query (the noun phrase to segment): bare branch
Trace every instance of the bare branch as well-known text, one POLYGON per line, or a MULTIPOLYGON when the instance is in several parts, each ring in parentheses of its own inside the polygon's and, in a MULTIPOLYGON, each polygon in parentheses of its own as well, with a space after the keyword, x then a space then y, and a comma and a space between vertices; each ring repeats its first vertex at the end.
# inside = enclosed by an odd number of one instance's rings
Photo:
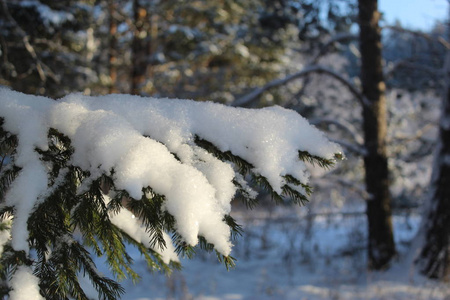
POLYGON ((441 75, 443 71, 440 69, 435 68, 427 66, 423 64, 420 64, 414 63, 412 58, 408 58, 406 59, 399 60, 395 62, 394 62, 386 67, 385 70, 384 74, 385 78, 389 78, 389 77, 393 76, 394 72, 398 70, 400 68, 405 68, 418 70, 429 74, 430 75, 436 76, 437 75, 441 75))
POLYGON ((335 71, 324 66, 316 65, 312 65, 296 73, 287 76, 281 79, 277 79, 272 81, 268 83, 263 87, 254 89, 253 91, 237 99, 230 104, 232 106, 247 106, 258 99, 259 96, 266 91, 272 88, 281 86, 286 84, 294 80, 305 76, 314 73, 327 75, 337 80, 349 89, 349 90, 358 100, 363 106, 368 106, 369 102, 363 95, 349 80, 345 78, 340 74, 336 73, 335 71))
MULTIPOLYGON (((233 106, 247 106, 258 99, 259 96, 264 92, 274 87, 282 86, 295 79, 307 76, 314 73, 325 74, 334 78, 344 84, 359 101, 363 105, 369 105, 369 102, 357 88, 347 79, 330 69, 324 66, 316 65, 319 60, 334 43, 350 40, 357 39, 358 35, 347 33, 339 33, 334 36, 323 45, 320 50, 311 60, 304 69, 296 73, 289 75, 282 79, 278 79, 270 82, 261 88, 257 88, 251 92, 233 101, 230 105, 233 106)), ((303 93, 303 89, 299 92, 299 93, 303 93)))
MULTIPOLYGON (((308 66, 316 65, 322 56, 325 55, 331 46, 339 42, 356 39, 358 38, 358 36, 354 34, 343 32, 345 33, 339 33, 332 37, 322 45, 318 53, 315 54, 312 58, 307 65, 308 66)), ((293 102, 295 99, 299 99, 305 92, 307 87, 311 81, 309 76, 305 76, 307 77, 304 80, 303 85, 301 88, 288 102, 289 103, 293 102)))
POLYGON ((447 50, 450 50, 450 42, 445 40, 443 37, 439 37, 438 40, 447 50))
POLYGON ((336 43, 350 40, 354 40, 358 39, 358 35, 344 32, 345 33, 339 33, 334 36, 330 39, 321 47, 319 52, 312 58, 309 64, 309 65, 313 65, 317 64, 318 60, 325 54, 326 54, 329 48, 336 43))
POLYGON ((311 124, 315 125, 323 123, 336 125, 338 127, 344 130, 350 134, 355 142, 360 145, 364 145, 364 140, 363 138, 352 124, 343 120, 338 121, 338 120, 322 118, 317 118, 319 119, 313 119, 309 121, 311 124))
POLYGON ((426 40, 431 41, 436 41, 438 42, 448 50, 450 50, 450 43, 441 37, 435 37, 429 34, 419 31, 412 30, 404 28, 400 26, 383 26, 382 29, 386 29, 395 31, 403 33, 407 33, 416 36, 416 37, 420 37, 426 40))

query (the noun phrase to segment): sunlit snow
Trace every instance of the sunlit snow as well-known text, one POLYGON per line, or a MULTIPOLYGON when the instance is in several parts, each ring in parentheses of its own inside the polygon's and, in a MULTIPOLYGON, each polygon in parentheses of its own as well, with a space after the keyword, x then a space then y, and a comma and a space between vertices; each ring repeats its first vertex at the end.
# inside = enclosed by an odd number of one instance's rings
MULTIPOLYGON (((224 255, 229 255, 231 250, 230 229, 222 218, 231 211, 230 203, 236 191, 233 181, 235 174, 232 166, 219 160, 195 144, 195 138, 207 140, 223 151, 230 151, 252 164, 254 172, 265 177, 276 192, 280 193, 285 182, 283 176, 290 174, 307 184, 309 177, 305 163, 297 159, 299 150, 329 159, 341 151, 338 145, 329 142, 323 134, 295 112, 279 107, 273 107, 256 110, 230 107, 208 102, 201 103, 189 100, 159 99, 125 95, 114 95, 95 97, 73 94, 56 101, 46 98, 27 95, 5 89, 0 89, 0 117, 4 118, 4 129, 18 136, 19 143, 14 163, 23 169, 6 195, 6 204, 17 208, 12 228, 12 245, 15 250, 28 250, 26 221, 34 206, 47 191, 47 166, 40 160, 35 148, 48 149, 47 131, 52 127, 70 138, 75 151, 71 163, 89 172, 92 180, 104 174, 113 176, 116 189, 125 190, 135 199, 141 199, 143 188, 150 186, 154 192, 165 196, 164 209, 175 217, 177 231, 188 244, 197 245, 199 234, 214 245, 215 249, 224 255)), ((139 229, 120 220, 125 216, 121 215, 112 220, 143 243, 139 229)), ((87 187, 81 185, 80 192, 87 187)))

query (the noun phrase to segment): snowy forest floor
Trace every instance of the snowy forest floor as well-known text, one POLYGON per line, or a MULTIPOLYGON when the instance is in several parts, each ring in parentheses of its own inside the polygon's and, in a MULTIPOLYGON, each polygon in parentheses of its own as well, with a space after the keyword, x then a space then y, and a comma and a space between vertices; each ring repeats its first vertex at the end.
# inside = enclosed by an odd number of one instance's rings
POLYGON ((394 224, 397 248, 400 254, 389 270, 382 272, 369 272, 366 267, 365 243, 366 226, 365 215, 360 212, 307 215, 304 208, 299 210, 282 208, 277 210, 239 211, 233 215, 244 226, 244 235, 235 242, 232 255, 237 258, 237 267, 229 271, 217 261, 214 254, 208 254, 200 251, 193 260, 182 259, 183 270, 175 272, 169 277, 148 272, 144 260, 135 255, 135 269, 142 277, 141 281, 136 285, 126 280, 121 283, 127 292, 122 299, 128 300, 187 299, 213 300, 220 299, 236 300, 294 299, 425 299, 450 300, 450 285, 424 279, 405 256, 419 225, 420 217, 416 214, 399 214, 394 216, 394 224))

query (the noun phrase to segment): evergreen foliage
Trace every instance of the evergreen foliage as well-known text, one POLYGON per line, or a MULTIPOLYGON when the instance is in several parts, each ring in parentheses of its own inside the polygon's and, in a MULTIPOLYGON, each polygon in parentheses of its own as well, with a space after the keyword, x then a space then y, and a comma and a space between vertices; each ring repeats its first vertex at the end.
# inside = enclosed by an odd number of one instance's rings
MULTIPOLYGON (((105 203, 104 194, 107 190, 101 187, 107 186, 113 191, 113 180, 109 177, 103 176, 92 181, 85 192, 80 193, 79 188, 89 176, 79 168, 68 164, 73 152, 69 139, 52 128, 48 135, 49 145, 48 151, 35 150, 40 153, 41 160, 47 162, 49 167, 50 181, 48 187, 48 194, 44 195, 28 219, 29 245, 36 252, 28 255, 23 251, 15 251, 7 244, 1 258, 1 278, 9 278, 20 265, 33 266, 35 275, 40 279, 41 294, 47 299, 88 299, 79 283, 79 276, 88 277, 99 292, 99 299, 117 299, 124 291, 117 282, 98 273, 91 255, 105 256, 113 273, 119 280, 129 276, 135 280, 140 277, 131 269, 132 259, 127 253, 126 244, 134 245, 146 259, 150 270, 160 270, 169 272, 174 268, 179 268, 179 263, 165 264, 157 253, 134 240, 110 221, 110 215, 124 207, 123 199, 127 197, 126 191, 119 191, 109 204, 105 203)), ((161 247, 165 246, 161 233, 164 229, 174 228, 173 218, 160 214, 163 197, 156 195, 151 198, 144 197, 140 200, 129 199, 126 203, 126 207, 134 212, 142 221, 152 238, 152 243, 161 247)), ((4 203, 4 196, 20 169, 14 163, 14 150, 1 153, 3 161, 7 158, 12 161, 2 166, 0 190, 1 199, 4 203)), ((16 138, 4 131, 2 126, 1 137, 2 149, 10 149, 16 138)), ((3 229, 7 229, 5 221, 14 216, 14 208, 3 206, 0 213, 3 229)))

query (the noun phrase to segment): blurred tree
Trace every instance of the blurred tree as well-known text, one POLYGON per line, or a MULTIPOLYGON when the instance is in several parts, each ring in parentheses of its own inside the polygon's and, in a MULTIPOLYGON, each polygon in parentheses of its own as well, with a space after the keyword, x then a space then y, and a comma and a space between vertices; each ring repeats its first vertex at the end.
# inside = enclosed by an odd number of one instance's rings
POLYGON ((446 49, 445 40, 445 25, 437 23, 430 32, 413 31, 404 28, 399 25, 383 27, 385 34, 383 40, 383 57, 386 63, 385 68, 385 78, 387 86, 391 88, 399 88, 410 91, 439 90, 440 82, 442 78, 441 70, 444 63, 446 49))
MULTIPOLYGON (((419 257, 418 262, 421 268, 421 272, 428 277, 445 280, 450 280, 450 178, 450 164, 449 160, 450 156, 450 49, 448 49, 446 60, 444 67, 444 90, 442 99, 441 118, 439 125, 439 133, 431 182, 431 188, 429 196, 429 203, 426 204, 426 220, 423 222, 424 244, 419 257)), ((450 30, 447 31, 450 39, 450 30)))
POLYGON ((149 17, 151 10, 138 0, 133 0, 133 18, 132 27, 133 37, 131 47, 131 82, 130 93, 136 95, 140 94, 141 89, 146 80, 149 63, 150 47, 151 41, 149 17))
POLYGON ((94 49, 93 38, 93 31, 90 27, 92 18, 92 11, 88 1, 22 1, 0 0, 0 25, 0 45, 1 49, 0 56, 2 63, 0 67, 0 84, 9 85, 17 90, 37 94, 45 94, 54 97, 59 97, 70 91, 79 90, 98 80, 91 67, 91 61, 94 49))
MULTIPOLYGON (((36 86, 44 86, 40 92, 55 97, 61 96, 70 91, 84 89, 87 93, 128 92, 182 98, 208 99, 227 103, 255 86, 259 86, 285 73, 292 65, 288 63, 292 53, 289 49, 298 44, 300 37, 303 52, 314 46, 318 33, 329 31, 332 27, 339 30, 349 25, 349 18, 340 12, 341 6, 327 0, 320 4, 313 1, 270 1, 264 0, 236 1, 226 0, 181 2, 172 0, 136 0, 62 1, 56 2, 48 1, 22 2, 2 0, 6 8, 3 19, 8 34, 14 33, 16 28, 24 28, 19 35, 16 31, 16 38, 4 42, 3 84, 10 85, 14 83, 15 90, 34 92, 36 86), (329 26, 320 15, 319 8, 323 3, 328 10, 328 14, 334 23, 329 26), (20 70, 22 75, 16 79, 17 67, 23 65, 37 66, 32 70, 20 70), (35 18, 43 24, 41 31, 36 31, 29 21, 35 18), (7 49, 13 45, 22 52, 15 52, 14 59, 7 49), (29 11, 32 17, 22 18, 24 11, 29 11), (22 36, 27 37, 28 44, 21 42, 22 36), (59 18, 57 24, 52 23, 55 16, 59 18), (26 64, 22 58, 30 56, 26 64), (29 55, 27 49, 32 50, 29 55)), ((280 93, 275 93, 266 98, 268 104, 280 102, 284 96, 280 93)))
POLYGON ((109 93, 114 93, 119 92, 116 85, 117 79, 117 43, 118 43, 117 39, 117 35, 118 23, 116 18, 117 6, 117 1, 113 0, 109 0, 108 3, 109 27, 109 46, 108 50, 109 68, 109 76, 111 81, 109 88, 109 93))
POLYGON ((264 1, 259 0, 243 1, 227 1, 192 1, 188 2, 170 1, 164 1, 157 4, 154 11, 158 16, 158 40, 151 58, 153 64, 151 76, 152 80, 143 88, 143 92, 156 95, 183 98, 207 99, 217 101, 226 102, 232 100, 234 96, 244 93, 249 87, 260 85, 278 76, 285 68, 285 56, 286 44, 295 33, 282 28, 268 30, 260 20, 260 16, 264 11, 264 1))
POLYGON ((396 252, 393 234, 391 215, 391 197, 389 189, 389 181, 388 160, 386 150, 387 120, 385 90, 385 84, 383 78, 383 71, 381 51, 381 32, 378 22, 380 17, 377 0, 359 0, 359 15, 360 33, 359 37, 361 57, 361 75, 362 91, 368 102, 363 105, 363 115, 364 143, 366 150, 364 157, 366 187, 369 197, 367 204, 368 232, 368 252, 369 266, 374 269, 381 269, 386 267, 396 252))

